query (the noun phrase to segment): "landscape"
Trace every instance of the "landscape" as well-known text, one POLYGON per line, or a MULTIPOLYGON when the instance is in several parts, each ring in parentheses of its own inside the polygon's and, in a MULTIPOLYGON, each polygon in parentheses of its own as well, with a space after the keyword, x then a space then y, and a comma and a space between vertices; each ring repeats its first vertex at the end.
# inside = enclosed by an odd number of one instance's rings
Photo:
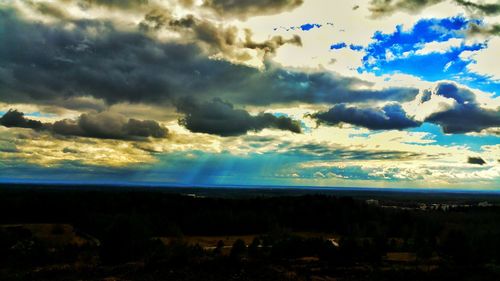
POLYGON ((345 281, 500 280, 500 0, 0 0, 0 281, 87 281, 236 280, 345 281))
POLYGON ((402 280, 497 280, 500 276, 500 225, 500 194, 447 193, 443 192, 425 193, 406 191, 361 191, 354 189, 309 191, 281 188, 176 188, 45 185, 3 185, 0 194, 0 248, 2 260, 0 271, 0 280, 402 280))

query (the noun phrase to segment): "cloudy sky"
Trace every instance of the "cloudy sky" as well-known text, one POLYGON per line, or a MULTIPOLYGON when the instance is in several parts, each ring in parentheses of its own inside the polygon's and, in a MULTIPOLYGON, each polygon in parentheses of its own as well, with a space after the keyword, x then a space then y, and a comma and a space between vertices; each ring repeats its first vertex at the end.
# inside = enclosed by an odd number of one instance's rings
POLYGON ((176 185, 257 185, 467 189, 482 190, 500 189, 500 2, 496 0, 238 0, 0 0, 0 182, 55 182, 155 184, 176 185))

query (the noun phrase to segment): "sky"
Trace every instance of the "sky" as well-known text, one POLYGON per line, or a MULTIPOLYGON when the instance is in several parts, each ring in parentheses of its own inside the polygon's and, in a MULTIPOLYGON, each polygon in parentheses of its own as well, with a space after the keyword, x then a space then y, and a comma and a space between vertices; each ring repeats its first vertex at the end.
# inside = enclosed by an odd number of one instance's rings
POLYGON ((357 187, 477 190, 500 190, 500 5, 499 0, 239 0, 0 0, 0 182, 55 182, 192 186, 270 186, 357 187))

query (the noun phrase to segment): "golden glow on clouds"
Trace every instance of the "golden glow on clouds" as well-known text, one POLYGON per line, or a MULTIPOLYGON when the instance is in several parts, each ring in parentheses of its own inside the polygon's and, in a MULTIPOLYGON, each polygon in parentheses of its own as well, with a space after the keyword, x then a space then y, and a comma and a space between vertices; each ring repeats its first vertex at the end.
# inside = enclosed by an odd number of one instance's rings
POLYGON ((85 138, 58 138, 46 133, 36 133, 29 129, 8 129, 0 127, 1 142, 11 142, 15 145, 16 151, 10 152, 0 151, 0 155, 1 161, 11 161, 20 160, 32 164, 48 167, 60 165, 64 165, 64 162, 73 161, 86 165, 113 167, 121 167, 155 162, 157 160, 150 153, 136 147, 134 142, 128 142, 117 140, 109 140, 85 138))
MULTIPOLYGON (((445 146, 436 144, 431 133, 399 131, 384 131, 368 134, 370 130, 355 128, 351 126, 333 127, 320 126, 310 127, 310 131, 303 134, 298 134, 268 129, 238 137, 222 137, 198 133, 191 133, 175 121, 163 124, 168 127, 170 134, 167 139, 151 139, 144 141, 129 141, 71 137, 59 137, 46 133, 38 133, 28 129, 19 129, 0 127, 0 145, 7 143, 15 146, 15 150, 0 149, 0 162, 7 163, 15 161, 22 161, 47 167, 61 165, 68 161, 76 161, 85 165, 111 167, 123 167, 133 165, 151 164, 157 161, 156 154, 164 154, 195 151, 200 151, 211 154, 226 152, 235 155, 242 155, 272 153, 289 153, 290 149, 308 145, 316 145, 328 151, 350 151, 376 153, 398 152, 402 155, 395 158, 384 158, 352 160, 340 157, 326 161, 314 161, 304 162, 288 175, 292 177, 300 176, 302 169, 327 168, 345 168, 353 165, 370 171, 371 175, 384 179, 388 175, 399 180, 424 180, 429 184, 441 186, 457 183, 462 180, 493 180, 500 177, 500 170, 496 158, 500 158, 500 145, 483 147, 482 153, 473 152, 465 146, 445 146), (477 165, 467 164, 467 159, 470 155, 481 157, 489 163, 479 170, 477 165)), ((339 184, 347 178, 332 172, 321 177, 323 184, 339 184)), ((294 108, 281 110, 293 114, 294 108)), ((301 151, 305 154, 316 153, 309 151, 301 151)), ((313 124, 311 120, 305 123, 313 124)))

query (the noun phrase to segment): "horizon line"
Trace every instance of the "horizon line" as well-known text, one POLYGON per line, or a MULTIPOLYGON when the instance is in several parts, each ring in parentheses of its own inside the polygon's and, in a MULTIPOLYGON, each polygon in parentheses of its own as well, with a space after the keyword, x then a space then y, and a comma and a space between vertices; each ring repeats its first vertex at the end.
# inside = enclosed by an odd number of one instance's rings
POLYGON ((371 187, 349 186, 318 186, 296 185, 252 185, 230 184, 219 185, 217 184, 192 184, 170 183, 146 182, 131 182, 109 181, 67 181, 45 180, 18 180, 0 179, 0 186, 11 184, 16 185, 33 185, 48 186, 52 185, 59 186, 84 186, 95 187, 102 186, 120 188, 118 187, 139 188, 193 188, 206 189, 215 188, 231 190, 236 189, 277 190, 325 191, 354 191, 367 192, 371 191, 382 192, 422 193, 442 193, 465 194, 483 194, 500 195, 500 190, 482 189, 466 189, 462 188, 458 189, 448 188, 418 187, 371 187))

